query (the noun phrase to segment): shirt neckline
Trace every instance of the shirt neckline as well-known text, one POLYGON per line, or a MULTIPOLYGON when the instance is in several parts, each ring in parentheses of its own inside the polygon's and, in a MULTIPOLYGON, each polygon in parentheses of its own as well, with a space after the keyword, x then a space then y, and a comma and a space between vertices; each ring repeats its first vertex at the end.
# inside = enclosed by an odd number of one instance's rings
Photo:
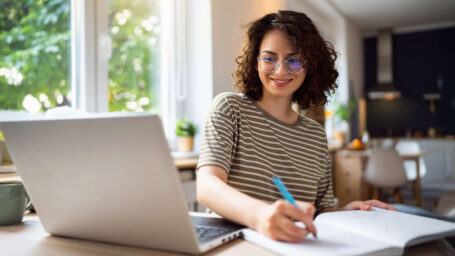
POLYGON ((293 124, 286 123, 274 117, 270 114, 264 109, 254 100, 248 96, 247 97, 254 105, 257 109, 265 115, 268 119, 281 125, 287 126, 288 127, 293 128, 301 123, 302 119, 301 115, 298 113, 297 112, 298 118, 293 124))

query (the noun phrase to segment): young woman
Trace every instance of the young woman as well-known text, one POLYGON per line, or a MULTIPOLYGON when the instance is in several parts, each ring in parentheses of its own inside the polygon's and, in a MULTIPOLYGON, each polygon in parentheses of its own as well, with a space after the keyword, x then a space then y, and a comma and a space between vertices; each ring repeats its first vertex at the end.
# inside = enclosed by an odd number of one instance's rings
MULTIPOLYGON (((320 124, 292 110, 292 102, 298 103, 304 110, 312 104, 324 104, 337 87, 335 83, 338 73, 335 69, 336 54, 331 44, 323 40, 313 23, 305 14, 291 11, 280 11, 265 16, 251 23, 247 35, 247 40, 243 54, 237 58, 238 67, 234 73, 235 85, 241 93, 222 93, 215 98, 206 122, 197 173, 197 190, 198 202, 224 217, 252 228, 275 240, 298 242, 309 233, 317 233, 312 219, 321 212, 335 210, 332 185, 332 175, 326 137, 324 129, 320 124), (297 202, 298 208, 284 200, 272 181, 274 175, 279 176, 297 202), (300 228, 294 224, 294 219, 303 222, 307 228, 300 228)), ((364 201, 355 201, 339 209, 344 210, 369 209, 373 206, 389 209, 394 208, 377 200, 364 201)))

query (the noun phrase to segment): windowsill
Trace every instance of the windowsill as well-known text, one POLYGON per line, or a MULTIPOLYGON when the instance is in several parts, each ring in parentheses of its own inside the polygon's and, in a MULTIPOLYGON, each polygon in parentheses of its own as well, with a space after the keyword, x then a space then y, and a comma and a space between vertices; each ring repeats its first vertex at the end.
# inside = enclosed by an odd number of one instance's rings
POLYGON ((186 152, 172 151, 171 154, 174 159, 185 158, 198 158, 199 156, 199 152, 194 151, 190 152, 186 152))

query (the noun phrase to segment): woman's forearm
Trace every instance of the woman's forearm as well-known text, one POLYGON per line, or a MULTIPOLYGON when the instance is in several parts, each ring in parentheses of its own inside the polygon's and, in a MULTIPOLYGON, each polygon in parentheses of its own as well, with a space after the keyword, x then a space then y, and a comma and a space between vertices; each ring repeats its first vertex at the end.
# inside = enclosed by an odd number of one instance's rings
POLYGON ((219 167, 213 166, 205 166, 198 169, 197 186, 197 196, 199 203, 207 207, 211 210, 224 217, 233 221, 255 229, 257 225, 257 216, 260 209, 268 205, 268 204, 260 200, 251 197, 233 188, 226 183, 227 177, 226 172, 219 167))

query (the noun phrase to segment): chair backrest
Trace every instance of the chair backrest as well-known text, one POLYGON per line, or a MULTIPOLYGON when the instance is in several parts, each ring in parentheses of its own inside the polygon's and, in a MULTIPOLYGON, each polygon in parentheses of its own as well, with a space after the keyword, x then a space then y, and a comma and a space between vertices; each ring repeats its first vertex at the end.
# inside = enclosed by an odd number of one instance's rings
POLYGON ((386 138, 382 140, 380 147, 382 148, 389 149, 393 148, 395 143, 394 139, 390 138, 386 138))
POLYGON ((417 153, 420 151, 420 147, 418 143, 416 141, 412 141, 404 140, 405 141, 400 141, 395 145, 395 149, 399 152, 408 153, 417 153))
POLYGON ((371 150, 368 161, 366 170, 364 174, 364 177, 367 182, 377 187, 385 187, 383 188, 392 187, 398 187, 404 185, 407 181, 407 179, 402 159, 399 155, 398 152, 393 149, 376 148, 371 150))
MULTIPOLYGON (((400 153, 406 153, 410 154, 414 153, 418 153, 422 150, 418 142, 405 140, 406 141, 400 141, 395 145, 395 149, 400 153)), ((404 162, 404 166, 406 171, 406 173, 408 180, 415 180, 417 175, 416 166, 416 165, 415 161, 409 160, 408 160, 404 162)), ((426 176, 425 175, 427 171, 425 161, 422 156, 419 160, 419 171, 420 177, 426 176)))
POLYGON ((441 197, 435 210, 436 213, 443 216, 450 217, 455 219, 455 191, 450 191, 452 192, 445 192, 441 197))

